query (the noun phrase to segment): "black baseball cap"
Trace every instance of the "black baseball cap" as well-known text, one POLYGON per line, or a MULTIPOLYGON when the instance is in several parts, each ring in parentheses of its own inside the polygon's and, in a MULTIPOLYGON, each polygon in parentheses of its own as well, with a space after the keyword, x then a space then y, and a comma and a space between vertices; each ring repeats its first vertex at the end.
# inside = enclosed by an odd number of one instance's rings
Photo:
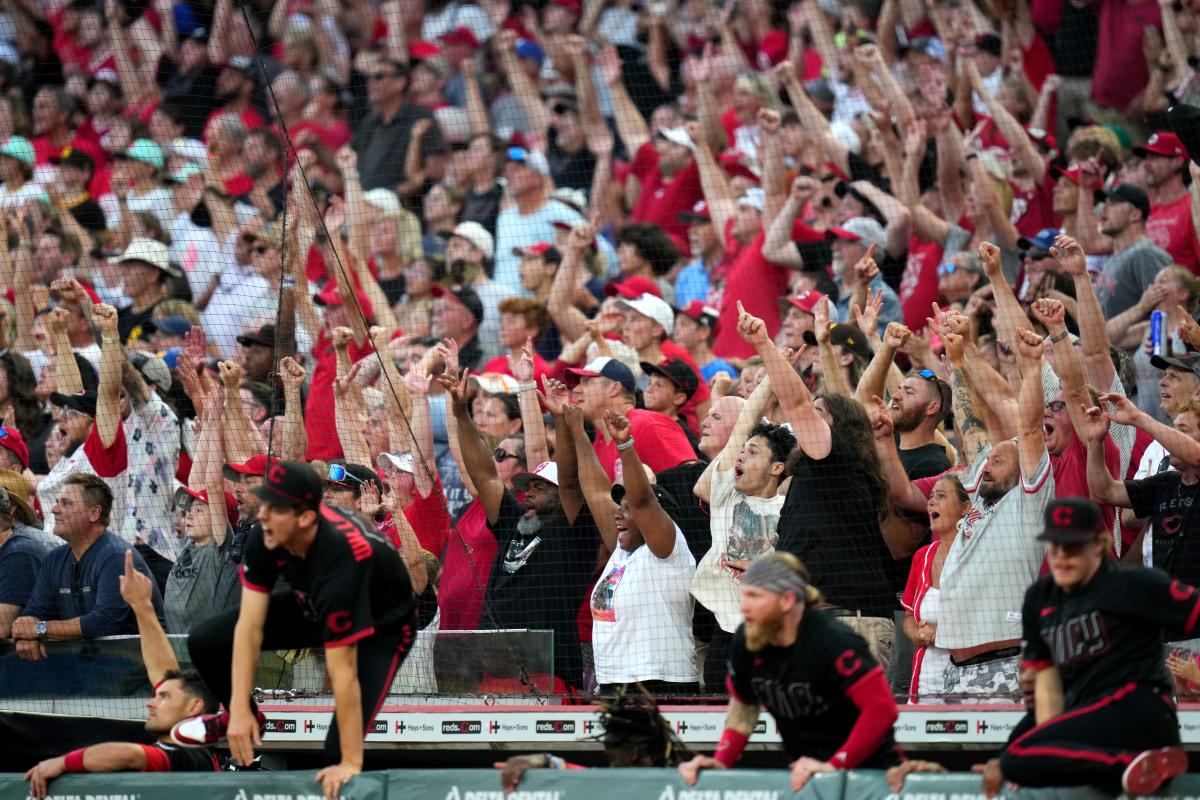
POLYGON ((295 508, 299 511, 310 509, 315 509, 319 506, 323 491, 322 481, 314 469, 305 463, 293 461, 280 461, 272 464, 267 468, 263 483, 251 491, 259 498, 273 505, 295 508))
POLYGON ((1070 497, 1053 501, 1046 508, 1044 517, 1045 523, 1044 531, 1037 538, 1041 541, 1068 544, 1080 544, 1094 541, 1103 529, 1103 518, 1099 507, 1093 502, 1084 498, 1070 497))
POLYGON ((78 148, 68 146, 58 154, 50 157, 50 162, 61 166, 72 166, 89 169, 94 172, 95 166, 94 159, 88 154, 78 148))
POLYGON ((1096 190, 1094 197, 1096 203, 1109 202, 1121 202, 1130 204, 1137 208, 1142 214, 1143 222, 1149 217, 1151 208, 1148 196, 1144 190, 1131 184, 1120 184, 1108 190, 1096 190))
MULTIPOLYGON (((672 494, 658 484, 652 484, 651 489, 662 508, 673 520, 680 512, 680 507, 672 494)), ((626 488, 622 483, 617 483, 610 489, 610 495, 613 501, 619 506, 626 494, 626 488)))
POLYGON ((1195 374, 1200 378, 1200 353, 1186 353, 1176 357, 1171 357, 1159 355, 1152 355, 1150 359, 1151 365, 1158 369, 1163 370, 1174 368, 1195 374))
POLYGON ((52 405, 70 409, 94 418, 96 414, 97 404, 97 395, 95 391, 85 391, 70 395, 57 392, 51 393, 49 398, 52 405))
POLYGON ((484 316, 484 308, 482 302, 477 294, 471 287, 461 284, 455 284, 447 288, 436 282, 432 287, 431 292, 434 297, 450 296, 455 298, 467 308, 478 323, 482 323, 484 316))
MULTIPOLYGON (((870 360, 871 353, 864 334, 855 325, 834 323, 830 328, 829 339, 831 344, 840 346, 844 349, 865 360, 870 360)), ((811 331, 806 331, 803 336, 804 341, 810 346, 814 346, 818 344, 815 334, 811 331)))
POLYGON ((678 358, 668 358, 658 364, 652 364, 648 362, 640 362, 641 370, 648 375, 659 375, 665 378, 678 388, 690 400, 699 386, 699 377, 694 369, 686 362, 678 358))
POLYGON ((273 324, 265 324, 256 331, 246 334, 238 335, 237 340, 238 344, 247 347, 254 345, 259 345, 272 348, 274 347, 276 338, 275 327, 273 324))
POLYGON ((1200 107, 1179 103, 1168 110, 1168 123, 1170 128, 1179 138, 1184 148, 1193 162, 1200 166, 1200 107))

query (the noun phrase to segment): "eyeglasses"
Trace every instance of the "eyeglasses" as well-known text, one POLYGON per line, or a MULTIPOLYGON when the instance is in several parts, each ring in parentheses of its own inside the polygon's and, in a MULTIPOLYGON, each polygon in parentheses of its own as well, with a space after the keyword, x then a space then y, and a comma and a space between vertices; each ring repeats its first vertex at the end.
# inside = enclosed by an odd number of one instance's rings
POLYGON ((520 456, 505 451, 502 447, 497 447, 493 452, 493 457, 496 463, 502 463, 506 460, 511 459, 517 460, 520 456))
POLYGON ((551 108, 552 113, 556 115, 563 115, 569 112, 575 111, 574 107, 564 103, 555 103, 551 108))
POLYGON ((366 76, 369 81, 378 81, 393 77, 397 77, 400 73, 392 72, 379 72, 375 73, 371 73, 366 76))
POLYGON ((365 485, 365 481, 348 472, 343 465, 337 464, 330 464, 328 468, 327 478, 331 481, 340 483, 344 483, 347 478, 356 482, 361 485, 365 485))
POLYGON ((952 275, 959 269, 958 265, 951 262, 940 265, 937 269, 937 275, 940 276, 952 275))
POLYGON ((264 255, 271 251, 273 248, 268 245, 256 245, 252 250, 253 253, 257 255, 264 255))
POLYGON ((1045 408, 1052 413, 1061 413, 1066 407, 1066 400, 1056 400, 1045 405, 1045 408))

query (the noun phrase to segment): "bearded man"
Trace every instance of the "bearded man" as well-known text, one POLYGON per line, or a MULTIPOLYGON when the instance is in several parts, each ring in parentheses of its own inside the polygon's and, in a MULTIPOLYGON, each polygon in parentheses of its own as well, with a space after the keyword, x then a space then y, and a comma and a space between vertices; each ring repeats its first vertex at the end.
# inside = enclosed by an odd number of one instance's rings
POLYGON ((901 754, 894 741, 893 726, 899 714, 882 669, 872 656, 863 638, 820 608, 822 594, 808 582, 808 571, 795 555, 776 551, 756 558, 742 578, 742 610, 745 621, 735 635, 729 662, 727 681, 730 699, 725 730, 713 756, 698 756, 678 767, 686 783, 694 785, 702 769, 726 769, 734 766, 756 724, 761 706, 767 707, 777 722, 790 763, 792 790, 799 791, 814 773, 859 768, 886 769, 901 762, 901 754))

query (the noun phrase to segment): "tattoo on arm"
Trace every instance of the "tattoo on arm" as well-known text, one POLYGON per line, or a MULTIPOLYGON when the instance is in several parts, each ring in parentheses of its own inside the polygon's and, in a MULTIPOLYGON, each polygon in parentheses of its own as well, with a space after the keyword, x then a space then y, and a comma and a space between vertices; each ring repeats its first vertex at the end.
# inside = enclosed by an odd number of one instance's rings
POLYGON ((975 405, 976 399, 961 370, 953 370, 951 381, 954 416, 961 436, 960 449, 967 465, 973 463, 978 454, 990 442, 986 424, 978 415, 975 405))

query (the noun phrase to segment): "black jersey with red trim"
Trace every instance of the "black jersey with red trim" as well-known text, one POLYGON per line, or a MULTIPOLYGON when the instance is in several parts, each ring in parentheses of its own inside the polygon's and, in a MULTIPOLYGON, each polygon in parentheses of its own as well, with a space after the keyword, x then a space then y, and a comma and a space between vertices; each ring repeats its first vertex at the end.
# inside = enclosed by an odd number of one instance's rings
POLYGON ((1122 565, 1106 560, 1086 586, 1065 593, 1048 574, 1035 582, 1026 592, 1023 608, 1022 666, 1040 669, 1056 665, 1062 678, 1066 710, 1077 708, 1097 700, 1131 682, 1170 694, 1173 685, 1164 667, 1163 648, 1164 632, 1174 639, 1191 635, 1200 620, 1200 594, 1195 587, 1181 582, 1156 569, 1122 565))
POLYGON ((183 748, 160 742, 150 745, 140 745, 146 754, 146 764, 143 771, 150 772, 220 772, 220 765, 216 755, 210 748, 183 748))
MULTIPOLYGON (((733 696, 745 703, 760 705, 770 711, 776 722, 789 760, 806 756, 829 762, 846 741, 861 712, 848 694, 861 681, 882 672, 863 639, 847 626, 820 610, 806 609, 800 622, 795 642, 785 648, 769 644, 756 653, 746 649, 744 625, 740 626, 734 636, 729 659, 727 688, 733 696)), ((854 766, 863 768, 886 768, 899 763, 899 756, 891 729, 864 761, 854 766)))
POLYGON ((316 537, 304 557, 294 556, 282 548, 268 550, 264 544, 262 528, 257 528, 248 535, 241 569, 243 585, 252 590, 270 592, 281 575, 286 579, 306 618, 320 626, 325 647, 346 646, 373 634, 399 634, 404 627, 413 624, 415 604, 409 573, 399 554, 373 526, 340 507, 321 504, 316 537))

